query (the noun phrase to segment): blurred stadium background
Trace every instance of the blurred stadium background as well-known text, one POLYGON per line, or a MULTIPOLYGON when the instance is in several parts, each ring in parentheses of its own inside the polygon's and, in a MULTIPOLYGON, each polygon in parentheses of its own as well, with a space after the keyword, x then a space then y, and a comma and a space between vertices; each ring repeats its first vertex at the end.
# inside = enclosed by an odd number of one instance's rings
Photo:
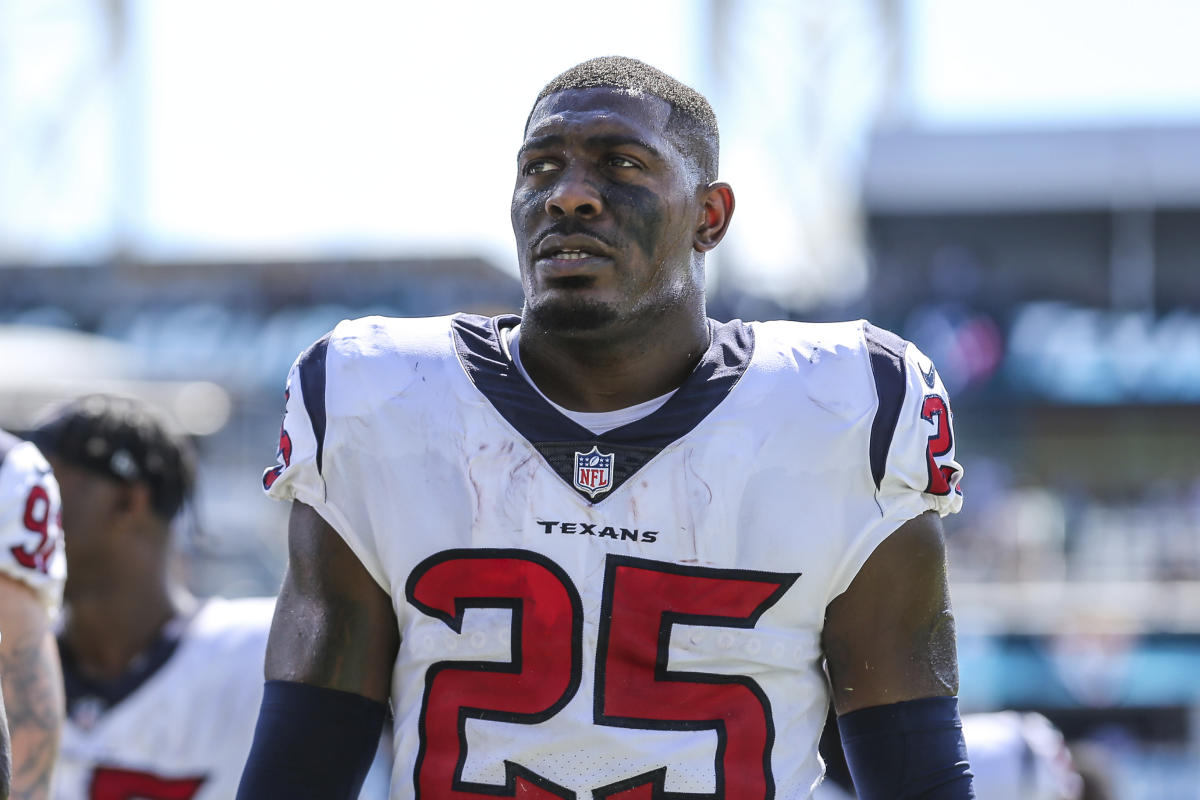
POLYGON ((1061 726, 1081 757, 1104 765, 1120 800, 1200 798, 1200 144, 1200 76, 1194 48, 1200 5, 1189 1, 981 0, 671 0, 653 4, 617 0, 585 8, 514 3, 295 3, 222 0, 0 0, 0 426, 22 431, 54 402, 91 390, 139 394, 159 404, 194 436, 203 458, 198 501, 179 531, 185 575, 199 593, 274 594, 283 567, 285 511, 260 496, 258 475, 273 460, 286 370, 297 352, 345 316, 514 311, 520 302, 506 212, 520 128, 535 93, 550 76, 583 58, 615 52, 644 58, 705 91, 723 123, 723 175, 739 192, 733 232, 710 267, 712 316, 828 320, 867 316, 913 340, 936 361, 953 396, 967 505, 948 525, 966 710, 1037 709, 1061 726))

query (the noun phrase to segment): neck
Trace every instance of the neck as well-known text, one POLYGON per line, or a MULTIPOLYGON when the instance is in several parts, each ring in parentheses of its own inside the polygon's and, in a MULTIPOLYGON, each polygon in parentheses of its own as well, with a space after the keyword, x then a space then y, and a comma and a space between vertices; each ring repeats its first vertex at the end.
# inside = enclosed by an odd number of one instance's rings
POLYGON ((95 679, 112 681, 126 671, 132 661, 150 645, 169 621, 185 609, 191 599, 185 593, 174 591, 163 569, 132 575, 127 568, 122 575, 119 570, 103 573, 87 570, 72 570, 64 595, 63 637, 75 658, 80 671, 95 679))
POLYGON ((583 335, 564 334, 548 331, 526 321, 522 321, 520 347, 522 362, 530 377, 544 394, 556 403, 573 411, 592 412, 613 411, 653 399, 678 388, 693 370, 710 345, 710 332, 702 304, 699 309, 681 309, 679 313, 663 315, 656 319, 652 330, 605 330, 583 335))

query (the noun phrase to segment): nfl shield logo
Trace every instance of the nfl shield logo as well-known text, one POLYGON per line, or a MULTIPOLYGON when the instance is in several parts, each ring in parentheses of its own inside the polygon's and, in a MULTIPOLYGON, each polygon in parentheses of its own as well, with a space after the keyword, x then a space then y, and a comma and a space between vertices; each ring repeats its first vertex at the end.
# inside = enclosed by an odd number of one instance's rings
POLYGON ((588 453, 575 452, 574 473, 574 487, 594 498, 599 494, 609 491, 612 486, 612 470, 614 455, 600 453, 596 445, 588 453))

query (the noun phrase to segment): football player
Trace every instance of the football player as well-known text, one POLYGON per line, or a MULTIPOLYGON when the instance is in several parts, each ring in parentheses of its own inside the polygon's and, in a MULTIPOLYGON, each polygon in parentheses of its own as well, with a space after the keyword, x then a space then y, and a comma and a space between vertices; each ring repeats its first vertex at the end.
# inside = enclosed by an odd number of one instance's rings
POLYGON ((0 430, 0 678, 11 737, 12 758, 11 797, 17 800, 49 799, 53 764, 58 749, 63 717, 63 689, 51 623, 60 603, 66 567, 62 543, 59 489, 47 461, 34 445, 0 430))
MULTIPOLYGON (((962 505, 948 398, 933 364, 912 345, 863 321, 829 324, 716 322, 705 312, 704 257, 723 239, 734 208, 733 191, 717 178, 717 121, 704 97, 653 68, 632 59, 602 58, 575 66, 543 88, 527 120, 510 208, 526 302, 521 315, 344 321, 300 356, 290 373, 278 461, 263 477, 269 495, 292 503, 288 569, 272 625, 263 708, 238 798, 346 798, 362 777, 390 702, 394 716, 393 798, 807 798, 821 777, 817 743, 831 699, 841 718, 852 770, 863 797, 959 800, 972 796, 957 707, 957 665, 940 518, 962 505)), ((468 190, 455 214, 476 211, 468 190)))
POLYGON ((56 796, 63 799, 137 798, 216 798, 229 796, 236 785, 237 760, 244 755, 253 725, 240 710, 260 698, 255 679, 265 643, 263 621, 272 613, 270 600, 196 602, 170 577, 170 523, 191 496, 195 461, 189 440, 175 432, 149 407, 130 399, 95 394, 66 405, 38 427, 33 437, 54 465, 63 492, 63 516, 71 575, 65 587, 64 614, 58 641, 66 686, 67 716, 56 780, 56 796))
POLYGON ((195 599, 174 579, 170 525, 193 494, 196 458, 189 439, 176 431, 157 410, 136 399, 92 394, 60 408, 39 426, 33 437, 54 464, 63 494, 63 516, 71 573, 65 589, 63 624, 58 638, 66 687, 67 715, 55 791, 60 800, 221 800, 233 797, 249 747, 262 691, 263 661, 273 606, 270 598, 195 599))

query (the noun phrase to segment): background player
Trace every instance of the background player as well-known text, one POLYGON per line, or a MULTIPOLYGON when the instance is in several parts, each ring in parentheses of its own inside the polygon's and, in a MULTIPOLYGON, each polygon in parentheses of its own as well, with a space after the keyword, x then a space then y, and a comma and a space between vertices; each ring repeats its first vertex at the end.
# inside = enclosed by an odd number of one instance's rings
POLYGON ((53 763, 58 750, 63 714, 63 695, 59 664, 51 627, 61 599, 65 567, 60 519, 58 486, 45 459, 34 445, 0 430, 0 677, 11 736, 12 758, 11 797, 20 800, 49 798, 53 763))
POLYGON ((939 516, 961 505, 947 400, 937 372, 914 347, 861 321, 832 325, 716 323, 704 314, 704 254, 722 240, 733 210, 733 190, 716 180, 716 124, 707 100, 654 69, 629 59, 598 59, 569 71, 544 88, 527 122, 511 209, 525 293, 522 318, 367 319, 344 323, 302 355, 291 374, 279 464, 263 478, 271 495, 292 501, 289 565, 272 629, 263 709, 239 798, 345 797, 365 768, 390 696, 397 720, 393 796, 658 797, 665 792, 734 798, 807 797, 821 776, 815 748, 829 702, 819 664, 827 663, 857 782, 867 798, 971 798, 955 699, 957 669, 939 516))
POLYGON ((224 798, 234 791, 238 761, 244 756, 252 724, 240 710, 259 701, 255 678, 264 643, 264 623, 271 611, 270 601, 196 601, 171 577, 170 525, 193 491, 193 453, 188 439, 176 434, 151 408, 131 399, 97 395, 85 397, 62 408, 36 430, 34 437, 53 463, 63 492, 63 516, 72 574, 66 584, 63 621, 58 639, 66 687, 67 716, 55 790, 58 798, 224 798))
POLYGON ((66 585, 63 623, 58 640, 66 683, 67 717, 56 791, 61 800, 139 798, 150 800, 226 800, 233 797, 250 742, 262 687, 262 666, 273 601, 266 598, 196 600, 178 581, 172 570, 171 522, 192 496, 195 479, 193 446, 154 409, 134 399, 94 394, 64 406, 38 427, 35 436, 55 466, 62 486, 64 527, 69 545, 71 576, 66 585))

